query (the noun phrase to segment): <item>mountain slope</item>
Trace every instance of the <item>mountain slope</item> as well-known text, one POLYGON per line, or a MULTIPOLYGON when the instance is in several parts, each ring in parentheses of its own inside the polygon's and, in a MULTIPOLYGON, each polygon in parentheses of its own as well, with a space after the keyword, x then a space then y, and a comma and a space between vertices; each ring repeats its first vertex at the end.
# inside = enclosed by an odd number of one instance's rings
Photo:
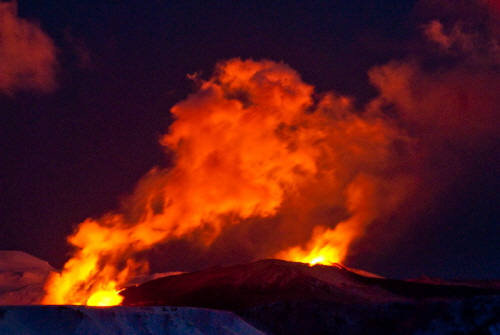
POLYGON ((124 298, 123 305, 161 305, 203 307, 234 311, 276 302, 289 301, 324 301, 342 304, 363 303, 381 303, 395 301, 412 301, 416 299, 463 298, 467 297, 500 294, 500 289, 486 288, 463 285, 445 285, 389 279, 373 276, 362 275, 337 264, 330 266, 320 265, 310 266, 306 264, 276 260, 263 260, 247 264, 212 268, 197 272, 181 274, 158 279, 127 288, 120 293, 124 298))
POLYGON ((44 294, 43 289, 44 282, 51 271, 57 271, 49 265, 49 263, 21 251, 0 251, 0 305, 22 305, 35 304, 39 303, 44 294))
POLYGON ((217 267, 197 272, 177 275, 158 279, 125 289, 121 293, 125 298, 123 304, 130 306, 158 305, 203 307, 234 312, 250 324, 267 334, 277 335, 352 334, 500 334, 500 291, 490 282, 483 288, 478 281, 472 287, 463 282, 455 282, 451 285, 439 285, 431 283, 387 279, 350 270, 340 265, 325 266, 321 265, 310 266, 306 264, 274 260, 262 260, 254 263, 224 267, 217 267))
POLYGON ((336 266, 319 266, 310 267, 306 264, 289 262, 278 260, 263 260, 248 264, 223 267, 216 267, 197 272, 183 274, 157 279, 140 285, 127 288, 120 293, 124 298, 123 305, 160 305, 187 306, 212 308, 232 311, 280 301, 311 300, 337 301, 345 303, 377 301, 393 298, 390 293, 374 288, 367 292, 363 291, 366 287, 356 276, 352 271, 336 266))

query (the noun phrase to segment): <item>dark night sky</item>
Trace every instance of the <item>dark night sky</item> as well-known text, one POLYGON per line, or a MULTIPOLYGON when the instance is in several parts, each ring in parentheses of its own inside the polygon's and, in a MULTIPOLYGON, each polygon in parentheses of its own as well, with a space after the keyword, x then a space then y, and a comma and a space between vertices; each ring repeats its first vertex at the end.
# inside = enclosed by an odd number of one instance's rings
MULTIPOLYGON (((416 1, 250 1, 246 2, 222 1, 56 1, 18 0, 18 16, 38 23, 42 30, 52 38, 57 48, 56 88, 47 93, 33 88, 0 91, 0 250, 21 250, 43 259, 60 268, 68 258, 70 248, 65 239, 79 222, 115 209, 142 176, 154 166, 167 166, 171 162, 157 141, 172 121, 168 110, 194 90, 194 84, 186 78, 187 74, 201 72, 207 78, 218 61, 235 57, 283 61, 299 72, 305 82, 313 84, 320 93, 329 90, 356 97, 360 107, 378 94, 377 90, 369 84, 367 70, 420 51, 421 25, 432 19, 432 11, 416 8, 416 1)), ((500 278, 499 231, 500 216, 499 139, 493 135, 480 145, 454 156, 456 160, 448 164, 464 165, 427 204, 413 214, 412 223, 387 244, 366 239, 360 253, 347 260, 347 265, 392 277, 417 277, 421 275, 455 278, 500 278)))

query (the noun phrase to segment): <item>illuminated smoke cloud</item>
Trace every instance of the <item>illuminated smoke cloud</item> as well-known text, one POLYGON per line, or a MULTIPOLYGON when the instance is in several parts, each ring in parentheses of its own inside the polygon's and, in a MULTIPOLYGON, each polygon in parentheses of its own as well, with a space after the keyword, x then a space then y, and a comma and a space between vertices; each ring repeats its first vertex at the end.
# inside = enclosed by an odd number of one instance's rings
POLYGON ((249 260, 270 257, 309 262, 343 261, 349 256, 354 242, 362 243, 365 234, 398 236, 397 230, 406 227, 415 211, 425 209, 433 197, 460 175, 464 157, 485 146, 491 138, 498 138, 500 96, 498 26, 484 5, 427 1, 421 4, 421 14, 425 21, 421 28, 425 40, 407 57, 369 70, 370 80, 381 93, 362 110, 356 110, 351 100, 333 93, 317 94, 311 86, 302 82, 298 73, 283 63, 234 59, 219 63, 210 80, 200 82, 199 90, 172 108, 175 121, 161 142, 175 157, 175 165, 169 169, 154 169, 140 181, 135 191, 119 211, 81 223, 69 242, 77 248, 74 256, 66 265, 61 275, 54 275, 48 284, 44 303, 90 303, 86 300, 97 291, 113 292, 136 274, 147 270, 147 250, 182 242, 176 253, 162 253, 165 264, 179 256, 186 262, 191 257, 180 252, 194 250, 209 263, 215 264, 245 258, 249 260), (468 20, 471 6, 479 16, 468 20), (388 226, 383 223, 396 220, 402 224, 388 226))
POLYGON ((398 122, 411 132, 431 150, 447 145, 463 148, 476 148, 484 144, 488 138, 497 138, 500 128, 498 113, 500 102, 500 21, 491 15, 491 7, 484 5, 490 2, 456 2, 455 6, 444 0, 449 6, 448 11, 436 9, 436 1, 424 1, 424 13, 431 12, 428 8, 438 11, 434 16, 421 14, 432 19, 422 27, 428 42, 405 60, 393 61, 385 65, 373 68, 369 73, 371 81, 380 91, 380 96, 371 103, 379 109, 390 109, 392 113, 397 115, 398 122), (449 11, 454 14, 450 18, 449 11))
POLYGON ((16 90, 23 89, 34 89, 44 91, 51 91, 55 85, 56 49, 52 40, 42 31, 38 25, 25 19, 17 17, 17 2, 0 2, 0 90, 9 93, 16 90))
POLYGON ((417 222, 413 217, 428 210, 457 180, 465 188, 475 188, 471 183, 479 178, 486 178, 494 172, 478 168, 476 166, 491 165, 496 159, 500 130, 499 112, 500 108, 500 19, 496 10, 490 6, 488 1, 440 1, 426 0, 417 5, 417 15, 423 23, 419 26, 423 39, 415 42, 406 58, 391 61, 386 64, 372 68, 369 72, 370 81, 380 90, 380 95, 369 104, 368 109, 382 113, 395 122, 414 140, 415 156, 407 170, 418 182, 418 187, 412 195, 412 200, 393 214, 397 217, 388 234, 387 226, 380 225, 377 231, 370 231, 373 251, 377 249, 377 243, 387 243, 389 236, 398 237, 398 231, 406 229, 417 222))
POLYGON ((55 275, 47 288, 49 293, 43 303, 83 303, 96 291, 110 291, 123 284, 139 271, 145 270, 146 264, 132 260, 137 253, 173 239, 186 239, 197 245, 208 247, 229 227, 242 224, 259 225, 253 228, 269 232, 275 242, 271 245, 258 244, 262 250, 257 256, 306 261, 312 245, 319 243, 326 260, 341 261, 346 255, 350 242, 361 235, 364 227, 374 219, 392 210, 404 195, 406 179, 392 173, 401 157, 407 138, 380 118, 372 115, 366 117, 354 113, 349 99, 326 93, 318 102, 313 99, 313 87, 302 82, 298 74, 283 63, 234 59, 219 64, 212 79, 202 83, 199 90, 171 109, 176 119, 161 142, 175 154, 175 167, 165 170, 152 170, 139 184, 135 192, 118 214, 111 213, 98 220, 89 219, 81 224, 69 241, 78 249, 73 259, 68 262, 62 275, 55 275), (280 220, 276 230, 270 232, 265 226, 270 218, 278 216, 280 220), (319 231, 330 236, 340 234, 335 242, 308 240, 320 238, 319 231), (336 211, 339 215, 332 219, 317 214, 322 211, 336 211))

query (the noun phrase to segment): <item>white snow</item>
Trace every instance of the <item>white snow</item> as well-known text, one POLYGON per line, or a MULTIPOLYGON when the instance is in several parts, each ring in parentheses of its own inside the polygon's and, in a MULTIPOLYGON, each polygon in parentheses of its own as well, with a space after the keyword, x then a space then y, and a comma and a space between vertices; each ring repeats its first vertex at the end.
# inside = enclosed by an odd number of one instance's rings
POLYGON ((64 335, 68 334, 77 335, 154 335, 158 334, 229 335, 233 334, 266 335, 253 327, 231 312, 220 311, 198 308, 150 307, 113 307, 101 308, 81 306, 2 306, 0 310, 0 334, 47 335, 64 335))

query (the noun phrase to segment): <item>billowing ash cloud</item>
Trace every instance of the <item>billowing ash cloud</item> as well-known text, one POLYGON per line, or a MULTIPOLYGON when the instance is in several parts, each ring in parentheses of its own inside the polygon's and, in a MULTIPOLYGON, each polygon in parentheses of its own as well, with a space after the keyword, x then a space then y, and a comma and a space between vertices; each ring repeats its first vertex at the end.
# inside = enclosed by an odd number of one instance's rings
POLYGON ((171 109, 176 119, 161 142, 176 157, 174 166, 168 170, 154 169, 140 181, 134 193, 119 211, 83 222, 69 241, 78 249, 61 274, 49 281, 45 303, 86 303, 89 296, 98 291, 113 291, 148 266, 140 258, 153 248, 166 243, 174 253, 163 253, 165 263, 185 252, 196 251, 205 262, 219 263, 270 257, 309 262, 345 260, 355 241, 362 242, 369 226, 375 222, 380 223, 370 233, 382 235, 398 235, 394 225, 383 225, 388 221, 411 222, 412 214, 426 208, 432 198, 460 175, 464 157, 483 147, 497 136, 500 125, 498 119, 500 76, 498 36, 500 31, 486 3, 452 3, 427 1, 419 6, 425 21, 420 28, 423 38, 406 58, 372 68, 369 72, 370 81, 381 93, 362 110, 356 110, 351 100, 331 92, 318 94, 311 85, 303 83, 298 73, 283 63, 234 59, 219 63, 213 76, 200 84, 199 90, 171 109), (462 14, 471 8, 479 15, 472 20, 462 14))
POLYGON ((17 2, 0 2, 0 90, 9 93, 21 89, 32 89, 44 91, 51 91, 55 85, 55 69, 57 65, 56 54, 56 48, 50 37, 44 33, 38 25, 25 19, 17 17, 17 2))
MULTIPOLYGON (((86 220, 68 240, 79 249, 73 259, 67 263, 62 276, 55 276, 47 303, 85 302, 89 295, 99 290, 110 290, 116 285, 121 285, 145 265, 134 261, 133 256, 158 244, 180 239, 188 240, 190 244, 208 248, 229 228, 240 225, 269 236, 256 241, 251 249, 259 251, 253 257, 276 257, 293 260, 312 261, 323 254, 324 260, 340 261, 345 258, 349 245, 373 219, 391 212, 405 195, 410 179, 398 173, 398 164, 407 153, 410 140, 399 130, 375 115, 360 115, 354 112, 349 99, 328 93, 315 100, 313 87, 302 82, 298 74, 284 63, 233 59, 219 64, 212 78, 202 82, 198 91, 171 109, 176 119, 161 143, 176 155, 175 164, 171 169, 151 171, 139 184, 135 192, 118 214, 111 213, 98 220, 86 220)), ((242 244, 249 243, 239 232, 232 238, 242 244)))
POLYGON ((420 155, 418 161, 421 181, 428 183, 427 188, 434 193, 460 174, 465 165, 477 155, 477 151, 481 151, 499 138, 500 130, 499 110, 500 106, 500 25, 496 11, 485 2, 446 2, 425 1, 421 3, 421 16, 428 20, 421 28, 425 41, 421 44, 417 44, 416 51, 403 60, 389 62, 388 64, 371 69, 369 75, 372 82, 380 91, 380 96, 372 102, 370 108, 384 111, 388 114, 419 143, 420 155))
POLYGON ((497 20, 486 21, 479 25, 474 21, 458 19, 444 23, 436 18, 421 27, 428 42, 408 58, 402 61, 394 61, 371 70, 369 74, 372 82, 381 92, 380 98, 375 101, 391 105, 398 113, 398 118, 412 127, 418 127, 419 131, 439 132, 444 136, 456 139, 467 137, 467 141, 475 140, 479 137, 496 134, 500 125, 497 114, 500 98, 497 93, 500 82, 499 78, 500 64, 499 25, 497 20))

